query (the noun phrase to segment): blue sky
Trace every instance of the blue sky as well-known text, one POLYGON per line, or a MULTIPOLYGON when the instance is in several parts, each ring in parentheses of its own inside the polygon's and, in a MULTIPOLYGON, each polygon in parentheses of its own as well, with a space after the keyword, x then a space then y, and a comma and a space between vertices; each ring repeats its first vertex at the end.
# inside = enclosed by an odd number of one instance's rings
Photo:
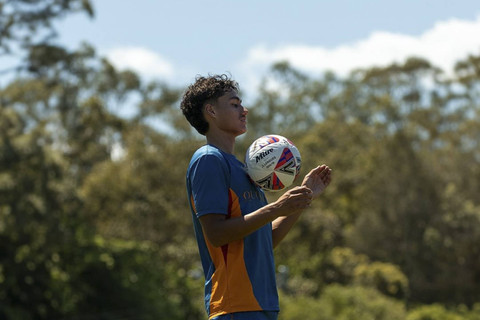
POLYGON ((446 71, 457 60, 471 54, 480 54, 480 3, 475 0, 404 0, 400 1, 380 0, 276 0, 211 0, 205 1, 184 0, 170 1, 148 0, 125 1, 113 0, 92 0, 97 15, 91 20, 82 15, 70 16, 58 24, 62 43, 76 48, 82 40, 94 45, 100 54, 108 56, 119 69, 132 68, 148 79, 159 79, 175 85, 183 86, 192 81, 197 74, 219 73, 230 72, 243 88, 253 89, 272 63, 279 60, 288 60, 294 67, 314 75, 326 70, 346 75, 352 68, 386 65, 393 62, 400 62, 410 55, 423 56, 446 71))

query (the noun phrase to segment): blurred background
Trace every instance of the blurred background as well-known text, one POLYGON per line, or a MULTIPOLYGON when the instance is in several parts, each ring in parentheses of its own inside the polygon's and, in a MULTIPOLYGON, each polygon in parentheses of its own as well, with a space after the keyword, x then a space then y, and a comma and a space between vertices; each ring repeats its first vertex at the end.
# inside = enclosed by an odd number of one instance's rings
MULTIPOLYGON (((279 319, 360 320, 480 320, 480 10, 474 1, 276 1, 179 1, 175 2, 92 0, 1 0, 0 5, 0 320, 47 320, 206 319, 203 303, 203 277, 185 190, 185 174, 191 155, 205 140, 192 129, 179 110, 181 94, 197 75, 227 73, 239 82, 245 104, 249 109, 248 132, 237 140, 236 155, 241 160, 251 141, 269 132, 286 136, 296 144, 303 157, 301 178, 312 167, 325 162, 334 170, 334 181, 322 198, 306 211, 275 253, 282 311, 279 319)), ((279 195, 268 194, 270 201, 279 195)))

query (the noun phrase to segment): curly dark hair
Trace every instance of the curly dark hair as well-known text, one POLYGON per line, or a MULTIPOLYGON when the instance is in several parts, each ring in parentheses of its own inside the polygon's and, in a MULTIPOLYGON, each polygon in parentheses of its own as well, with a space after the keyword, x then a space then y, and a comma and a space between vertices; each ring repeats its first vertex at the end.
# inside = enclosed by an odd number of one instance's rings
POLYGON ((205 135, 208 130, 208 123, 205 119, 203 112, 204 105, 208 102, 213 102, 227 92, 232 90, 239 91, 239 86, 237 82, 233 80, 226 74, 220 75, 210 75, 207 77, 197 76, 195 82, 187 88, 186 92, 184 93, 180 107, 184 115, 188 121, 200 134, 205 135))

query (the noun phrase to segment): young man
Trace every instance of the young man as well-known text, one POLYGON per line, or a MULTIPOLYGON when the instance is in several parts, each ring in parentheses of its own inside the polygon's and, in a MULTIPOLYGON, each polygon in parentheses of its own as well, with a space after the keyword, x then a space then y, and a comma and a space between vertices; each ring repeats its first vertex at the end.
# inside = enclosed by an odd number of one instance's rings
POLYGON ((193 155, 187 173, 187 191, 190 202, 195 232, 205 276, 205 305, 209 319, 241 319, 255 320, 278 319, 279 305, 275 277, 273 250, 287 234, 303 210, 324 191, 331 181, 331 169, 324 165, 312 169, 303 180, 302 185, 288 190, 275 202, 268 204, 263 191, 249 179, 244 169, 244 165, 233 155, 236 137, 246 132, 248 111, 243 105, 238 93, 238 84, 224 75, 216 75, 207 77, 197 77, 196 82, 187 88, 181 103, 181 110, 189 122, 200 134, 205 135, 207 144, 198 149, 193 155))

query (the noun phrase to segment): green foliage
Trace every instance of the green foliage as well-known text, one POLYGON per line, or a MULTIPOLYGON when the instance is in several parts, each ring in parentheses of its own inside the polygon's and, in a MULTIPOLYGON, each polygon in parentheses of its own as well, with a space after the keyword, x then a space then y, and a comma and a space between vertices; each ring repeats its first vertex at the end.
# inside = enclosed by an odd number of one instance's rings
POLYGON ((325 268, 325 277, 330 283, 349 284, 353 282, 356 277, 357 269, 362 268, 367 268, 369 261, 368 256, 355 254, 351 248, 335 247, 329 254, 324 264, 325 268))
POLYGON ((295 297, 281 296, 281 310, 279 319, 290 319, 288 320, 303 319, 334 320, 347 320, 351 319, 366 320, 370 319, 401 320, 405 319, 406 313, 405 309, 401 302, 384 296, 374 289, 370 289, 359 287, 345 287, 338 285, 331 285, 326 287, 320 298, 316 299, 310 297, 300 296, 295 297))
POLYGON ((156 319, 160 317, 167 317, 173 319, 181 319, 198 318, 198 312, 189 301, 191 292, 197 284, 191 282, 186 276, 161 259, 158 246, 146 242, 115 240, 107 241, 97 236, 94 242, 96 249, 90 255, 86 256, 80 265, 86 265, 82 271, 75 280, 75 286, 83 295, 82 299, 77 303, 75 313, 85 316, 92 316, 98 319, 117 319, 121 317, 135 317, 145 319, 156 319))
POLYGON ((408 280, 406 277, 398 267, 388 263, 374 262, 367 265, 360 265, 355 268, 354 275, 354 283, 375 288, 379 291, 386 295, 398 298, 403 298, 407 295, 408 287, 408 280))
POLYGON ((389 263, 376 262, 371 262, 367 256, 360 254, 355 254, 351 248, 334 247, 322 262, 322 270, 323 278, 328 283, 334 283, 346 285, 353 284, 364 287, 374 288, 385 295, 401 299, 405 298, 408 292, 408 279, 398 267, 389 263))
MULTIPOLYGON (((1 192, 0 259, 0 294, 3 302, 0 308, 0 317, 7 319, 45 319, 81 316, 105 319, 141 315, 143 319, 152 319, 164 316, 174 319, 198 318, 201 310, 195 303, 191 303, 201 290, 200 284, 187 276, 187 269, 180 273, 177 263, 165 263, 169 258, 179 262, 188 260, 192 253, 179 255, 178 250, 164 251, 164 245, 173 238, 139 236, 145 230, 138 227, 125 234, 102 231, 100 216, 92 216, 104 207, 95 210, 94 196, 87 197, 89 185, 94 184, 100 197, 106 189, 113 196, 123 196, 103 181, 98 184, 107 163, 115 169, 116 163, 110 160, 111 146, 107 137, 111 128, 105 127, 109 116, 98 99, 90 98, 79 104, 79 110, 72 110, 79 116, 75 121, 65 136, 57 135, 62 131, 49 129, 48 123, 56 128, 61 124, 53 122, 55 110, 41 108, 41 104, 56 93, 38 80, 16 82, 3 91, 3 97, 12 103, 1 107, 1 157, 0 188, 1 192), (126 243, 122 238, 136 239, 126 243), (78 127, 90 128, 86 133, 78 127), (67 138, 71 133, 73 140, 67 138)), ((160 199, 174 206, 174 197, 160 191, 160 199)), ((116 221, 122 222, 122 205, 109 212, 117 216, 116 221)), ((135 189, 141 186, 115 181, 111 185, 135 189)), ((123 203, 128 209, 128 204, 121 198, 109 199, 112 205, 123 203)), ((160 229, 167 230, 172 219, 164 218, 160 229)), ((115 171, 109 170, 107 178, 118 177, 115 171)), ((132 214, 138 214, 141 207, 133 206, 132 214)), ((157 168, 162 168, 161 164, 152 163, 157 168)), ((172 215, 166 209, 162 215, 172 215)), ((159 203, 151 201, 160 208, 159 203)))
MULTIPOLYGON (((322 199, 322 203, 305 212, 294 230, 277 251, 278 261, 287 267, 290 273, 289 281, 297 288, 307 288, 311 295, 317 295, 330 279, 347 284, 355 278, 352 274, 356 254, 339 256, 335 248, 352 247, 358 254, 367 256, 371 262, 362 266, 361 281, 370 283, 385 293, 419 303, 438 301, 471 305, 480 299, 474 284, 478 276, 478 244, 478 207, 479 156, 478 139, 478 115, 480 104, 475 75, 478 59, 470 57, 457 65, 463 81, 461 85, 452 80, 440 81, 438 69, 421 59, 409 59, 404 64, 368 70, 358 70, 343 82, 328 74, 318 80, 305 78, 293 71, 285 64, 274 66, 281 76, 274 79, 283 92, 296 92, 302 99, 318 106, 321 117, 309 130, 302 131, 302 125, 290 124, 288 136, 292 138, 302 152, 304 172, 316 164, 327 163, 334 168, 334 182, 322 199), (390 280, 397 284, 396 289, 388 290, 390 280), (436 86, 423 86, 428 80, 436 86), (318 90, 312 90, 310 84, 315 84, 318 90)), ((299 107, 297 113, 308 112, 301 103, 291 103, 299 107)))
POLYGON ((409 312, 407 320, 456 320, 467 319, 457 314, 453 312, 446 310, 444 306, 437 304, 432 305, 423 306, 416 308, 409 312))
MULTIPOLYGON (((0 319, 61 319, 76 318, 115 319, 127 317, 185 319, 198 319, 204 311, 196 301, 202 290, 201 280, 188 274, 194 268, 192 235, 185 240, 187 222, 179 217, 176 210, 187 212, 187 205, 177 196, 184 188, 164 188, 162 182, 167 182, 173 169, 184 170, 176 166, 178 157, 186 158, 183 154, 171 157, 171 151, 185 152, 187 145, 183 148, 165 144, 165 137, 146 124, 155 113, 173 109, 172 105, 178 98, 178 91, 157 83, 145 84, 131 71, 118 72, 105 60, 99 59, 91 46, 84 45, 74 52, 50 43, 23 43, 28 50, 27 61, 31 75, 19 76, 4 88, 0 88, 0 241, 0 319), (143 97, 148 100, 131 119, 122 119, 111 105, 120 106, 132 96, 143 97), (149 232, 144 233, 147 221, 162 221, 160 225, 152 223, 149 232), (123 232, 109 227, 115 220, 123 232), (170 227, 175 219, 183 222, 174 229, 170 227), (147 178, 151 183, 145 184, 136 178, 147 178), (178 251, 178 243, 189 244, 178 251), (109 201, 109 206, 102 205, 101 201, 109 201), (170 235, 158 230, 171 230, 170 235), (154 112, 148 110, 160 107, 154 112), (129 225, 135 219, 137 224, 129 225)), ((64 11, 74 10, 73 2, 64 2, 64 11)), ((51 5, 55 17, 63 14, 51 5)), ((27 10, 29 3, 17 4, 27 10)), ((26 12, 19 10, 17 18, 26 12)))

